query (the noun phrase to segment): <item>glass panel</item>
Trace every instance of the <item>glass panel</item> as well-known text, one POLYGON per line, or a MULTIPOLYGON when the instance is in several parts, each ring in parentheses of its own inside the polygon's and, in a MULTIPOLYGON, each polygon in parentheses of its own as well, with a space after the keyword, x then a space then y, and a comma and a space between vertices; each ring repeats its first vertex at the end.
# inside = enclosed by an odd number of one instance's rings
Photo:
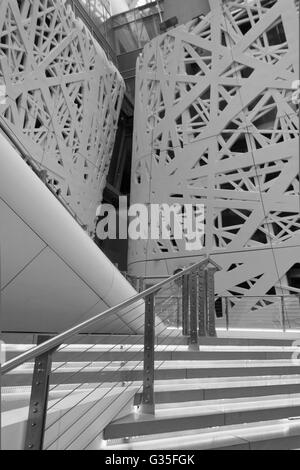
POLYGON ((80 1, 83 5, 90 16, 92 16, 96 19, 100 20, 102 22, 107 21, 110 17, 110 4, 109 0, 80 0, 80 1))
MULTIPOLYGON (((153 15, 159 15, 159 11, 158 9, 157 2, 153 2, 151 3, 139 8, 134 9, 130 11, 119 14, 112 17, 112 21, 113 27, 117 27, 124 24, 135 21, 153 15)), ((163 11, 163 0, 159 4, 160 11, 163 11)))
POLYGON ((116 52, 118 55, 122 54, 139 49, 139 43, 137 34, 136 30, 136 26, 126 25, 116 30, 115 29, 116 52))
POLYGON ((226 302, 227 302, 226 298, 218 297, 216 297, 215 305, 216 321, 216 328, 226 329, 227 327, 226 314, 226 302))
POLYGON ((290 295, 284 297, 284 302, 285 322, 285 326, 287 330, 294 329, 300 329, 300 296, 298 295, 290 295))
POLYGON ((180 279, 177 281, 175 281, 170 284, 162 289, 155 297, 155 311, 160 320, 167 329, 176 329, 181 330, 182 326, 182 280, 180 279))
POLYGON ((267 329, 282 330, 282 308, 281 297, 277 296, 255 297, 247 297, 229 297, 229 321, 230 329, 234 328, 241 329, 267 329))
POLYGON ((136 9, 122 14, 112 18, 112 26, 114 29, 116 42, 117 54, 121 54, 142 48, 148 42, 159 34, 159 30, 160 18, 156 4, 149 7, 145 7, 141 9, 136 9))
POLYGON ((100 43, 104 50, 111 60, 116 61, 115 55, 113 49, 114 48, 113 39, 111 32, 110 21, 111 16, 109 0, 66 0, 68 5, 70 5, 76 17, 80 18, 85 23, 92 33, 100 43))

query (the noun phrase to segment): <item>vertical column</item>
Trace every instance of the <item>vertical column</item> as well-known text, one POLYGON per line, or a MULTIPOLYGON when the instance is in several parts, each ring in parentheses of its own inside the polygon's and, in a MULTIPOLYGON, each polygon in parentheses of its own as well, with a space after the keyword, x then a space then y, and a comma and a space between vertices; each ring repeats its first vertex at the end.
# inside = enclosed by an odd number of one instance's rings
POLYGON ((145 318, 144 341, 144 360, 143 383, 142 413, 147 414, 155 415, 154 384, 154 359, 155 327, 154 296, 154 293, 150 295, 145 298, 145 318))
POLYGON ((226 324, 226 328, 228 332, 229 330, 230 325, 229 318, 229 298, 227 295, 225 298, 225 308, 226 324))
POLYGON ((188 336, 189 334, 189 275, 184 275, 182 279, 182 306, 183 326, 183 336, 188 336))
POLYGON ((181 315, 180 316, 181 311, 180 298, 179 295, 176 300, 177 306, 177 314, 176 325, 179 330, 181 325, 180 319, 181 315))
POLYGON ((144 292, 145 288, 145 279, 142 277, 139 278, 139 283, 138 292, 144 292))
POLYGON ((283 332, 286 332, 286 325, 285 312, 285 308, 284 297, 282 294, 281 299, 281 321, 283 332))
POLYGON ((198 333, 200 337, 202 337, 206 336, 206 310, 207 306, 206 297, 206 272, 205 268, 201 268, 198 272, 198 320, 199 318, 198 324, 199 322, 198 329, 199 327, 198 333))
POLYGON ((195 271, 190 274, 190 343, 192 347, 194 347, 193 346, 198 348, 198 324, 197 299, 198 295, 197 294, 197 271, 195 271))
MULTIPOLYGON (((36 358, 34 367, 30 400, 29 411, 25 441, 25 450, 43 450, 43 446, 45 429, 47 412, 49 389, 49 379, 51 372, 52 358, 53 350, 36 358)), ((49 336, 38 336, 38 345, 46 341, 52 337, 49 336)))
POLYGON ((208 267, 207 270, 207 330, 208 336, 213 337, 217 336, 216 335, 215 320, 215 286, 214 277, 216 272, 216 268, 212 267, 208 267))

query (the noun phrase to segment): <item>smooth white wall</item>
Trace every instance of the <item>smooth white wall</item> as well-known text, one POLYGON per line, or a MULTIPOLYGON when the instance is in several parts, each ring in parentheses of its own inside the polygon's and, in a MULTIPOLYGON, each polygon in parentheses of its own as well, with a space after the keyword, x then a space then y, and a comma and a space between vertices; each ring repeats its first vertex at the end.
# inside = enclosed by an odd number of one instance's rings
MULTIPOLYGON (((137 293, 116 268, 99 249, 85 232, 24 161, 8 141, 0 133, 0 232, 1 254, 1 330, 20 332, 59 332, 126 300, 137 293)), ((129 313, 119 312, 118 316, 110 317, 102 321, 91 331, 117 333, 142 332, 143 318, 143 303, 140 308, 134 309, 129 313)))

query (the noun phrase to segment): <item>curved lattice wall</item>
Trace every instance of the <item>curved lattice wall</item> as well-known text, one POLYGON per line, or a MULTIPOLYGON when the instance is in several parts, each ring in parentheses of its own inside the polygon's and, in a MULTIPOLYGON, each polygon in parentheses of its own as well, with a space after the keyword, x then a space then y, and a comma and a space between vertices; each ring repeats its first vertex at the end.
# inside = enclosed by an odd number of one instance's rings
POLYGON ((124 90, 123 80, 117 70, 107 59, 104 53, 93 40, 89 32, 82 23, 75 19, 70 8, 66 8, 64 0, 0 0, 0 73, 3 77, 7 95, 0 105, 0 117, 5 126, 44 172, 45 178, 77 216, 79 222, 93 232, 97 206, 101 200, 114 143, 116 128, 124 90))
POLYGON ((211 11, 206 17, 169 31, 146 46, 138 61, 137 70, 135 131, 132 182, 132 202, 205 204, 205 229, 204 248, 197 252, 186 251, 184 240, 139 241, 131 243, 129 260, 131 272, 138 275, 171 274, 177 267, 191 264, 202 255, 209 253, 224 270, 217 275, 217 292, 223 294, 263 295, 275 291, 280 284, 286 284, 286 274, 295 263, 300 262, 298 108, 294 87, 298 76, 298 22, 297 3, 292 0, 241 0, 231 1, 211 0, 211 11))

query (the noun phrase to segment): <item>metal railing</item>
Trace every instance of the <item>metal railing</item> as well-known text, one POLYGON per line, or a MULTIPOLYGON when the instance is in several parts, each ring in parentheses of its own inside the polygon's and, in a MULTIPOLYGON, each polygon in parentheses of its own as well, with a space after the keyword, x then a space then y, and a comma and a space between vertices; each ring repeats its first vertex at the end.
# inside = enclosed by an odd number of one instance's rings
POLYGON ((6 362, 1 368, 2 386, 23 374, 31 391, 25 446, 27 450, 88 448, 90 444, 81 440, 93 428, 92 424, 97 420, 97 437, 99 433, 99 423, 105 424, 105 414, 118 398, 126 397, 135 385, 141 392, 141 413, 155 413, 154 380, 163 373, 163 361, 156 361, 158 351, 162 354, 183 335, 183 341, 193 349, 198 347, 200 336, 215 336, 215 308, 214 275, 220 268, 211 260, 207 258, 147 289, 124 302, 52 338, 40 338, 38 346, 6 362), (121 336, 118 344, 105 346, 99 324, 106 321, 110 322, 112 317, 129 313, 127 310, 137 312, 132 322, 135 326, 140 321, 144 331, 144 340, 138 335, 121 336), (173 309, 166 313, 164 306, 175 301, 178 308, 179 298, 181 303, 180 318, 177 318, 177 327, 173 328, 172 321, 173 309), (70 348, 76 349, 76 355, 70 362, 70 348), (174 290, 181 293, 174 297, 174 290), (95 335, 90 333, 93 327, 95 335), (88 339, 88 344, 81 344, 88 339), (125 359, 120 361, 120 354, 125 359))
MULTIPOLYGON (((217 295, 215 298, 216 328, 222 330, 270 330, 284 332, 288 332, 292 330, 300 330, 300 294, 294 292, 294 294, 258 296, 227 296, 221 297, 217 295)), ((167 318, 168 324, 173 327, 182 328, 182 299, 181 294, 175 292, 169 296, 157 296, 157 313, 162 319, 167 318)))
POLYGON ((244 296, 240 295, 221 297, 217 297, 215 302, 216 316, 216 325, 227 330, 234 329, 249 329, 274 330, 286 332, 292 330, 300 330, 300 294, 256 296, 244 296))

